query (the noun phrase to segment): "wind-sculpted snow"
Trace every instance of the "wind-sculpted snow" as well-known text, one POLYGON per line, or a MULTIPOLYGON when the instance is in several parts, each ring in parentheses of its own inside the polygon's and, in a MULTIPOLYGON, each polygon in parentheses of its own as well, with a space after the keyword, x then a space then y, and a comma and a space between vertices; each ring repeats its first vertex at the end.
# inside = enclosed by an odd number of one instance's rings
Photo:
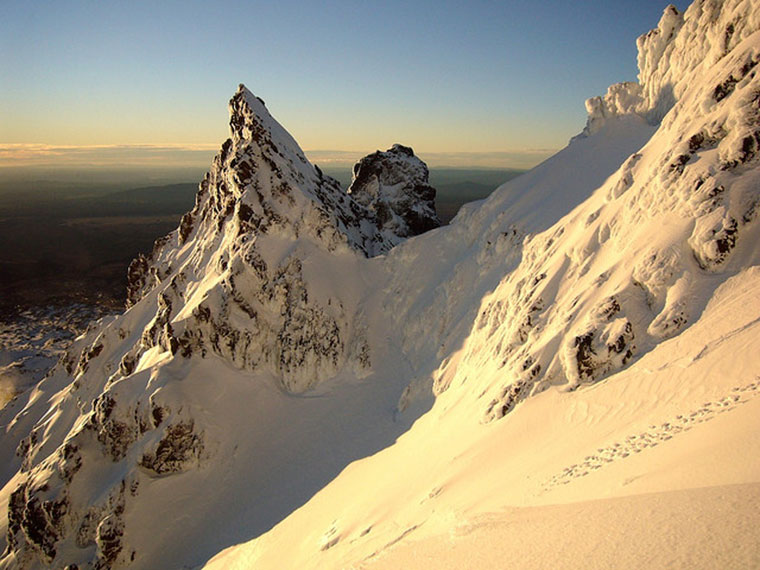
MULTIPOLYGON (((759 263, 757 218, 760 201, 760 133, 760 79, 755 72, 760 46, 760 35, 749 30, 746 22, 760 23, 756 10, 742 18, 743 3, 725 3, 720 13, 710 1, 694 4, 684 18, 668 7, 657 31, 638 42, 641 49, 659 53, 659 67, 667 66, 667 58, 692 62, 682 70, 693 80, 691 86, 678 81, 677 100, 647 144, 637 150, 584 202, 543 233, 525 233, 519 258, 481 304, 473 328, 466 334, 465 348, 453 368, 447 360, 434 375, 437 390, 485 376, 500 379, 481 395, 488 402, 485 419, 501 418, 525 397, 557 384, 572 388, 601 379, 627 365, 660 342, 679 333, 699 316, 714 286, 744 267, 759 263), (714 52, 703 53, 704 44, 689 45, 688 34, 699 32, 712 36, 733 22, 738 34, 717 62, 714 52), (665 35, 674 46, 649 45, 665 35)), ((620 105, 622 112, 610 121, 643 120, 640 113, 620 105)), ((494 247, 516 229, 504 223, 501 237, 490 237, 486 245, 494 247)), ((517 183, 504 185, 489 202, 504 201, 517 183)), ((595 127, 593 137, 604 137, 610 122, 595 127)), ((579 137, 568 148, 586 143, 579 137)), ((654 73, 642 68, 642 76, 649 77, 654 73)))
MULTIPOLYGON (((263 534, 292 514, 353 462, 394 444, 421 414, 428 412, 448 430, 448 405, 482 431, 508 422, 480 425, 529 408, 529 397, 554 388, 571 393, 635 365, 664 344, 687 335, 718 291, 738 275, 751 285, 750 268, 760 264, 760 77, 760 11, 748 1, 696 2, 684 15, 668 7, 657 29, 639 39, 640 82, 612 86, 606 97, 590 100, 588 128, 559 153, 481 202, 465 206, 451 225, 407 239, 437 225, 425 165, 401 144, 359 162, 350 193, 309 163, 296 143, 251 92, 241 87, 230 102, 230 135, 201 183, 195 205, 172 234, 158 241, 151 255, 134 261, 129 273, 129 309, 75 340, 53 372, 35 387, 14 399, 0 413, 0 465, 8 514, 1 568, 198 566, 222 548, 263 534)), ((343 549, 346 525, 334 523, 313 541, 319 553, 343 549)), ((354 521, 358 543, 375 534, 373 523, 354 521)), ((440 485, 427 498, 439 500, 440 485)))
POLYGON ((659 124, 675 103, 697 84, 702 83, 704 70, 716 64, 760 28, 760 15, 748 0, 697 0, 684 15, 671 5, 665 10, 657 27, 637 39, 639 75, 638 82, 626 82, 612 85, 604 96, 590 98, 585 102, 589 115, 584 134, 594 133, 606 119, 627 114, 637 114, 652 124, 659 124))

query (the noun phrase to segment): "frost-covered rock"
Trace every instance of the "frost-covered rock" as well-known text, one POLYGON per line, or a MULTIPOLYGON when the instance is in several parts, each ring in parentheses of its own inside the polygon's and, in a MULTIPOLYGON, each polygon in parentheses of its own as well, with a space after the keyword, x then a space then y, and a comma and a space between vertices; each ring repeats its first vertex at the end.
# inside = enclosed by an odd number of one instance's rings
POLYGON ((348 192, 354 199, 374 214, 375 223, 388 242, 395 244, 407 237, 415 236, 440 226, 440 222, 435 211, 435 189, 430 186, 428 179, 429 173, 425 164, 415 156, 411 148, 396 144, 385 152, 378 151, 361 159, 353 168, 353 179, 348 192))
MULTIPOLYGON (((599 380, 624 367, 659 343, 680 333, 697 319, 717 280, 727 279, 742 267, 758 263, 757 240, 760 175, 758 122, 760 118, 760 79, 755 70, 760 58, 760 9, 739 1, 713 2, 708 0, 694 3, 684 15, 668 6, 657 29, 639 39, 640 82, 613 85, 605 97, 588 100, 589 121, 585 130, 558 157, 607 138, 618 129, 656 129, 651 138, 596 187, 589 187, 589 197, 543 232, 527 229, 518 266, 510 268, 481 306, 455 373, 447 364, 434 375, 446 379, 445 386, 471 382, 472 371, 492 369, 506 380, 491 388, 485 416, 488 421, 503 416, 525 398, 554 384, 573 388, 599 380), (703 38, 722 38, 710 43, 703 38)), ((521 185, 518 180, 498 190, 482 209, 509 206, 521 185)), ((541 194, 544 180, 522 190, 541 194)), ((507 219, 512 225, 521 222, 513 212, 507 219)))
MULTIPOLYGON (((666 8, 657 27, 637 39, 639 76, 637 82, 626 82, 612 85, 604 96, 593 97, 587 100, 588 122, 583 134, 594 134, 607 119, 623 115, 637 115, 652 124, 658 124, 678 101, 702 79, 704 70, 716 64, 760 28, 760 14, 746 2, 715 0, 697 0, 683 15, 672 4, 666 8)), ((743 75, 741 62, 737 67, 737 75, 743 75)), ((731 86, 716 87, 716 94, 731 86)), ((730 85, 735 80, 727 79, 730 85)))
POLYGON ((361 160, 354 169, 358 178, 347 195, 337 182, 309 163, 295 141, 269 114, 262 101, 241 86, 230 102, 230 138, 224 144, 200 186, 194 209, 183 217, 178 230, 158 241, 150 258, 138 257, 129 268, 129 303, 134 305, 151 290, 156 289, 157 310, 152 323, 142 334, 142 343, 127 354, 121 368, 128 372, 144 350, 157 346, 188 358, 194 352, 219 354, 243 369, 266 367, 279 377, 286 390, 301 391, 330 376, 349 362, 360 368, 368 365, 368 350, 349 307, 340 302, 340 291, 316 292, 314 282, 304 276, 304 258, 353 252, 370 257, 385 252, 403 239, 437 226, 433 200, 436 191, 427 184, 428 169, 408 148, 398 145, 386 153, 377 153, 361 160))
POLYGON ((85 332, 89 325, 96 326, 95 321, 116 311, 108 307, 82 304, 73 304, 60 306, 49 306, 26 309, 20 313, 0 316, 0 408, 18 394, 28 389, 41 380, 65 352, 77 336, 85 332))

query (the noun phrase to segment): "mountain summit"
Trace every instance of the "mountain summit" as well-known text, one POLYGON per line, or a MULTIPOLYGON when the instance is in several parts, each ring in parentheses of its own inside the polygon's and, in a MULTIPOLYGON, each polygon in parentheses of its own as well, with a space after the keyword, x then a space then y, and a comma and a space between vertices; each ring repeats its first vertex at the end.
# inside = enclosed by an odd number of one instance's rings
POLYGON ((438 560, 461 544, 492 562, 528 548, 537 566, 552 567, 555 541, 568 538, 576 561, 592 556, 639 568, 642 541, 652 545, 652 566, 686 560, 732 568, 757 558, 757 525, 739 524, 760 507, 759 393, 754 347, 760 331, 760 127, 760 9, 742 0, 698 0, 683 14, 668 6, 657 28, 639 38, 639 82, 613 85, 605 96, 588 100, 588 126, 564 150, 479 203, 467 204, 449 226, 439 228, 426 166, 402 144, 361 159, 348 192, 310 163, 291 136, 272 118, 262 101, 241 86, 230 102, 230 133, 200 186, 195 205, 175 230, 129 268, 129 310, 103 321, 76 341, 47 377, 0 411, 4 550, 0 568, 68 568, 287 567, 414 566, 409 541, 438 560), (599 544, 586 538, 614 526, 639 542, 599 544), (725 495, 743 512, 738 520, 716 508, 725 495), (671 526, 662 538, 648 520, 660 513, 671 526), (712 548, 724 539, 739 541, 737 548, 712 548), (673 535, 684 548, 672 550, 673 535))

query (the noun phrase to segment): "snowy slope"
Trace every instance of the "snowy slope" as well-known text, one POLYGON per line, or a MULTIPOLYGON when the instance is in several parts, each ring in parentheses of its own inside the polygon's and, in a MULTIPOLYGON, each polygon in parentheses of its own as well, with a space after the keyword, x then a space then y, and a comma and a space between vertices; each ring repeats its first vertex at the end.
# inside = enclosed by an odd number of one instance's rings
POLYGON ((657 29, 639 39, 640 83, 613 86, 604 97, 591 99, 587 128, 556 156, 461 212, 451 225, 409 238, 409 228, 435 225, 424 168, 401 147, 391 149, 379 166, 360 167, 350 195, 314 167, 259 100, 242 87, 231 101, 231 134, 201 185, 195 207, 174 232, 130 268, 130 310, 76 341, 54 373, 0 411, 0 476, 5 548, 0 568, 83 567, 181 568, 210 562, 210 567, 420 567, 429 563, 413 557, 424 551, 440 566, 447 552, 497 568, 509 550, 482 549, 505 532, 531 543, 535 566, 555 565, 553 544, 565 545, 571 568, 589 554, 587 534, 617 526, 661 552, 675 541, 671 561, 608 540, 599 548, 600 566, 618 554, 623 565, 756 566, 758 483, 758 376, 754 352, 760 320, 758 230, 760 123, 760 8, 745 0, 703 0, 682 15, 668 7, 657 29), (689 518, 721 504, 721 496, 735 502, 738 518, 728 509, 690 533, 679 529, 689 518), (655 505, 665 530, 648 530, 645 523, 655 505), (700 539, 707 535, 739 544, 725 551, 700 539), (405 173, 408 183, 382 171, 387 167, 405 173), (558 515, 570 528, 551 526, 558 515))
MULTIPOLYGON (((696 65, 677 84, 665 73, 674 93, 683 93, 646 144, 638 148, 651 109, 662 110, 660 101, 622 116, 590 117, 593 135, 576 139, 569 147, 526 176, 502 187, 481 207, 459 221, 459 234, 450 241, 476 245, 450 268, 443 287, 432 285, 439 298, 429 308, 431 323, 403 317, 412 324, 409 336, 419 338, 419 328, 430 330, 441 305, 450 311, 470 288, 471 275, 490 269, 489 262, 497 264, 496 280, 483 284, 491 294, 473 299, 478 306, 474 326, 451 340, 451 324, 433 341, 446 347, 464 342, 464 350, 455 360, 464 362, 461 371, 439 351, 444 363, 433 375, 437 392, 477 376, 477 392, 487 387, 483 376, 500 380, 487 389, 486 419, 502 417, 518 400, 552 385, 576 385, 597 381, 691 324, 703 309, 710 292, 730 274, 756 262, 758 183, 755 155, 760 145, 758 84, 753 71, 758 59, 756 34, 751 35, 713 65, 713 49, 706 55, 695 45, 690 52, 681 35, 673 36, 674 49, 666 51, 678 62, 688 60, 696 65), (576 202, 563 200, 566 210, 553 203, 557 192, 572 198, 586 191, 587 200, 572 209, 576 202), (584 155, 571 161, 575 168, 553 164, 574 151, 584 155), (605 167, 605 159, 616 151, 627 156, 610 160, 616 171, 605 167), (613 132, 631 129, 619 142, 610 138, 613 132), (593 152, 594 139, 606 152, 593 152), (724 85, 730 85, 730 96, 723 96, 724 85)), ((684 33, 693 33, 696 17, 700 36, 731 22, 757 21, 757 9, 741 2, 734 12, 727 3, 718 21, 706 2, 696 4, 685 17, 684 33)), ((648 38, 663 36, 673 25, 673 9, 667 9, 657 31, 639 41, 647 60, 648 38)), ((392 252, 404 257, 406 250, 421 251, 410 243, 392 252)), ((397 296, 420 304, 414 292, 397 296)))
POLYGON ((19 393, 37 384, 55 364, 60 356, 77 336, 85 332, 89 323, 113 311, 105 307, 80 304, 75 304, 59 307, 50 306, 29 309, 17 315, 0 317, 0 409, 19 393))
POLYGON ((589 389, 571 392, 548 390, 526 402, 502 420, 486 424, 475 421, 482 409, 476 397, 450 390, 440 396, 435 406, 390 448, 349 466, 312 500, 263 537, 219 554, 208 568, 580 568, 665 568, 755 568, 760 560, 757 507, 760 503, 760 383, 754 358, 726 358, 752 350, 760 333, 760 273, 756 267, 731 278, 718 289, 700 320, 678 337, 668 340, 629 367, 589 389))
POLYGON ((522 178, 503 186, 484 204, 472 205, 452 226, 408 242, 389 253, 396 273, 387 303, 405 334, 404 346, 418 376, 403 403, 426 398, 432 383, 436 404, 393 447, 349 466, 337 479, 275 529, 251 543, 222 552, 208 567, 370 567, 653 567, 758 567, 757 507, 760 503, 759 383, 755 354, 760 333, 757 208, 760 184, 756 153, 758 148, 758 8, 747 2, 698 2, 683 16, 668 7, 658 28, 640 39, 641 84, 613 86, 606 97, 590 100, 588 128, 569 147, 522 178), (428 281, 420 267, 436 276, 428 281))

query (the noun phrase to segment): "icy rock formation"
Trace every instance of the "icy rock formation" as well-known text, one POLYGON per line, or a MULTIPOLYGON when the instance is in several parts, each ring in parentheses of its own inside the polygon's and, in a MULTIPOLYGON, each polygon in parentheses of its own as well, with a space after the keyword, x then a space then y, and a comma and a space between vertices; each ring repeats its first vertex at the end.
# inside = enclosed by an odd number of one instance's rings
MULTIPOLYGON (((699 56, 706 57, 705 50, 709 50, 709 46, 696 46, 690 38, 686 45, 677 41, 678 34, 684 23, 683 15, 673 6, 669 5, 665 10, 657 27, 637 39, 639 75, 638 82, 625 82, 612 85, 604 96, 592 97, 585 102, 588 115, 587 125, 582 134, 587 135, 597 132, 605 120, 618 116, 636 115, 652 124, 658 124, 674 104, 683 87, 678 80, 683 80, 699 61, 699 56)), ((706 6, 715 3, 708 1, 702 2, 706 6)), ((687 31, 682 37, 691 36, 687 31)))
POLYGON ((368 366, 368 350, 350 309, 341 302, 341 291, 321 304, 320 295, 310 290, 314 280, 305 279, 303 260, 310 256, 352 251, 371 257, 385 252, 404 238, 421 233, 438 225, 433 202, 435 190, 427 184, 427 167, 406 147, 397 145, 390 151, 363 158, 354 169, 358 177, 348 195, 341 191, 338 183, 310 164, 289 134, 271 117, 261 101, 242 86, 230 102, 231 139, 225 142, 200 187, 194 209, 183 217, 176 232, 157 242, 150 259, 141 256, 129 266, 129 304, 135 304, 152 288, 162 289, 157 298, 158 309, 152 325, 143 333, 142 344, 130 352, 121 366, 127 373, 144 350, 157 345, 187 357, 194 352, 214 351, 243 368, 269 367, 287 390, 300 391, 333 374, 349 360, 361 368, 368 366), (212 288, 186 296, 200 275, 208 283, 209 271, 217 275, 212 288), (381 184, 370 191, 371 181, 381 184), (180 310, 185 318, 175 319, 180 310))
POLYGON ((691 6, 686 14, 681 14, 672 4, 665 9, 657 27, 637 39, 639 76, 637 82, 625 82, 610 86, 606 95, 590 98, 585 102, 589 117, 583 135, 596 133, 607 118, 625 115, 637 115, 654 125, 658 125, 676 102, 699 80, 705 68, 713 66, 760 28, 760 15, 750 6, 734 2, 727 4, 721 0, 699 0, 691 6))
POLYGON ((411 148, 396 144, 392 148, 384 152, 378 151, 361 159, 353 168, 353 180, 348 190, 349 194, 358 202, 374 213, 376 224, 389 243, 398 243, 404 238, 420 234, 440 226, 440 222, 435 211, 435 189, 430 186, 428 180, 429 173, 425 164, 415 156, 411 148))

